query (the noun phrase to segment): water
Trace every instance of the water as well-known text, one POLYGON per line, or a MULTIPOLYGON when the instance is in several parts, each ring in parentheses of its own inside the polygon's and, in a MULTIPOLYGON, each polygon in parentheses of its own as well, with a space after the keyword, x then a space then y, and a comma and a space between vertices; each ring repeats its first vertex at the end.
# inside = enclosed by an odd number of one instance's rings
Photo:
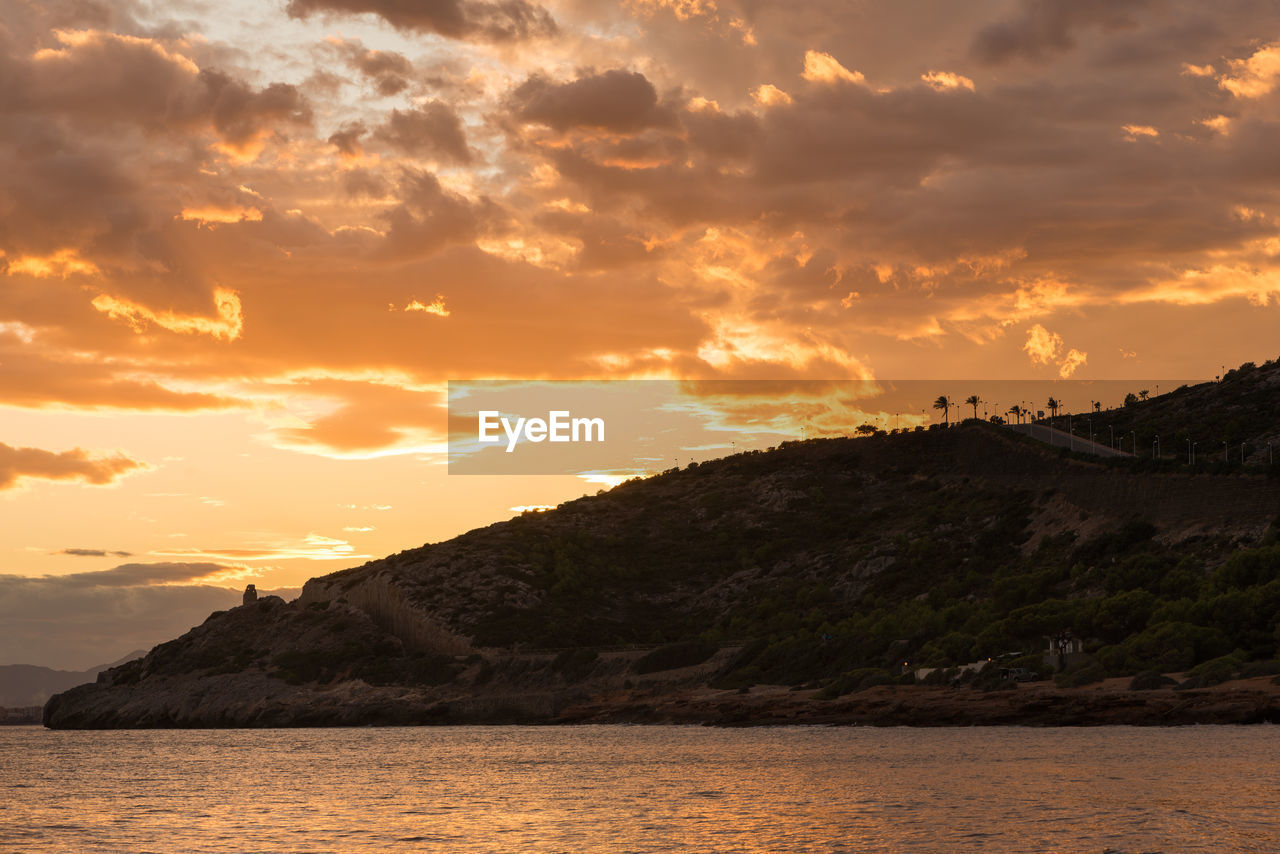
POLYGON ((705 852, 1147 852, 1280 851, 1274 798, 1280 787, 1280 727, 1038 729, 1010 728, 928 729, 811 728, 725 729, 674 727, 587 726, 567 728, 509 727, 103 732, 54 732, 28 727, 0 728, 0 851, 9 852, 705 852))

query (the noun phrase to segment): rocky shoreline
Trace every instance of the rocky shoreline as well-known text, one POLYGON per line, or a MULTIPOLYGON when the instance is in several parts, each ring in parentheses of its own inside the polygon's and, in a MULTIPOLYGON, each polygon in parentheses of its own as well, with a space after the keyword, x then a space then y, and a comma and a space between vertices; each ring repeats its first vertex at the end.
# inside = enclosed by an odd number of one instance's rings
POLYGON ((157 680, 146 687, 85 685, 54 697, 44 709, 44 726, 56 729, 149 728, 206 728, 485 724, 692 724, 731 727, 788 725, 871 726, 1151 726, 1280 723, 1280 689, 1266 676, 1202 689, 1133 691, 1120 678, 1089 687, 1062 689, 1045 681, 997 691, 930 686, 880 686, 833 699, 820 699, 815 691, 760 685, 745 691, 717 690, 701 686, 653 685, 596 692, 570 687, 542 691, 461 693, 440 688, 375 687, 355 680, 327 686, 293 686, 261 674, 228 674, 197 680, 185 677, 157 680))

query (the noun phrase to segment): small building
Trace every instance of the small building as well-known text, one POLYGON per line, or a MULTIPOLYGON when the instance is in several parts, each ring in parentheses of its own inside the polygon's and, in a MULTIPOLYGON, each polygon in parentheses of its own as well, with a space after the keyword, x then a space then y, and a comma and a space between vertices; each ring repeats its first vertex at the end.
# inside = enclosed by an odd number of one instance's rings
POLYGON ((1046 636, 1047 648, 1044 654, 1043 660, 1044 664, 1064 671, 1068 666, 1089 657, 1084 653, 1082 640, 1074 636, 1069 628, 1054 635, 1046 636))
POLYGON ((245 589, 243 596, 243 605, 248 605, 257 601, 258 597, 255 584, 248 584, 245 589))

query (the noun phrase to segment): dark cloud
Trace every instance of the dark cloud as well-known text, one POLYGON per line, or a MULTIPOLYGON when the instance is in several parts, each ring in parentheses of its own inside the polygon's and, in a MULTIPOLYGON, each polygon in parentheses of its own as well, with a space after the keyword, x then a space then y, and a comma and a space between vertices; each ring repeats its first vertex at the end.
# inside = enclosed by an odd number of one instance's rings
POLYGON ((1008 19, 989 25, 978 32, 971 45, 971 53, 980 61, 987 64, 996 64, 1020 58, 1036 61, 1044 59, 1050 54, 1065 51, 1075 46, 1075 31, 1085 28, 1099 28, 1105 30, 1131 28, 1136 25, 1133 13, 1144 8, 1148 0, 1021 0, 1017 14, 1008 19))
POLYGON ((145 468, 145 464, 121 454, 96 457, 79 448, 63 452, 55 452, 29 447, 13 447, 0 442, 0 490, 15 488, 22 477, 53 480, 78 480, 97 485, 108 484, 136 470, 145 468))
POLYGON ((339 129, 329 136, 327 141, 335 146, 341 154, 348 156, 358 156, 361 152, 360 139, 368 130, 362 122, 356 121, 343 124, 339 129))
POLYGON ((523 122, 542 124, 561 132, 577 127, 602 129, 618 133, 630 133, 651 127, 674 125, 674 114, 669 108, 660 104, 655 87, 642 73, 615 69, 596 74, 589 74, 565 83, 557 83, 542 75, 531 76, 511 94, 511 107, 514 115, 523 122))
POLYGON ((457 113, 448 105, 439 101, 431 101, 412 111, 393 110, 385 124, 376 131, 375 137, 409 155, 418 156, 433 156, 452 164, 463 165, 471 163, 474 155, 467 143, 464 129, 457 113))
POLYGON ((300 18, 319 12, 350 14, 370 13, 381 17, 397 29, 433 33, 457 39, 475 39, 499 42, 514 41, 551 36, 557 32, 556 22, 543 7, 521 0, 500 0, 496 2, 481 0, 426 0, 422 2, 407 2, 403 0, 290 0, 286 10, 291 17, 300 18))
POLYGON ((191 582, 226 571, 230 568, 219 564, 204 562, 158 562, 154 563, 132 563, 120 565, 108 570, 76 573, 51 577, 51 581, 64 588, 123 587, 133 587, 191 582))
POLYGON ((408 88, 414 72, 412 63, 402 54, 392 51, 380 51, 366 48, 358 38, 339 42, 336 47, 349 66, 357 70, 369 80, 380 95, 389 97, 397 94, 408 88))
POLYGON ((448 245, 474 240, 497 214, 496 207, 486 200, 474 202, 444 189, 434 174, 405 168, 396 189, 400 202, 382 216, 387 226, 384 252, 395 257, 419 257, 436 252, 448 245))
POLYGON ((64 548, 57 553, 70 556, 95 557, 130 557, 134 555, 130 552, 99 549, 76 548, 64 548))

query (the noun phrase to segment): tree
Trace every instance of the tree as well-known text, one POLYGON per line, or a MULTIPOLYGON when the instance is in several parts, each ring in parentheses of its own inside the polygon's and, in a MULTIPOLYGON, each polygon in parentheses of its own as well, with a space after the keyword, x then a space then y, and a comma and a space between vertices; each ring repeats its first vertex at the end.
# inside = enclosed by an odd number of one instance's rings
POLYGON ((1018 423, 1021 424, 1021 418, 1025 411, 1018 405, 1014 404, 1007 412, 1008 415, 1014 416, 1018 423))
POLYGON ((1146 401, 1149 396, 1149 390, 1145 389, 1141 389, 1138 394, 1142 401, 1146 401))
POLYGON ((1061 403, 1051 396, 1046 404, 1050 411, 1052 417, 1056 417, 1058 410, 1061 406, 1061 403))
POLYGON ((978 395, 974 394, 968 397, 963 403, 973 406, 973 417, 977 419, 977 408, 981 401, 978 395))
POLYGON ((1093 409, 1096 414, 1101 411, 1101 401, 1093 401, 1093 409))
POLYGON ((946 395, 941 395, 933 402, 933 408, 944 411, 944 424, 949 424, 949 409, 952 403, 946 395))
POLYGON ((877 432, 877 428, 875 426, 868 423, 864 423, 856 428, 855 432, 859 435, 868 436, 873 435, 877 432))

